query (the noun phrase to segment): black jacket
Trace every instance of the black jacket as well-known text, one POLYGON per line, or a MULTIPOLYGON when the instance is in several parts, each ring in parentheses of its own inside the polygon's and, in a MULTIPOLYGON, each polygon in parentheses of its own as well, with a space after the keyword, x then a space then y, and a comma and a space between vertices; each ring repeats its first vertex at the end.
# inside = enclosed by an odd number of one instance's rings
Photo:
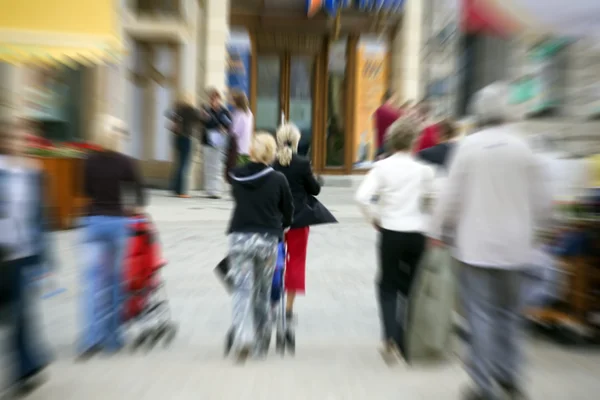
POLYGON ((314 175, 311 168, 310 162, 302 156, 294 155, 289 166, 283 166, 277 162, 272 166, 275 170, 280 172, 286 177, 290 187, 294 202, 294 206, 295 214, 291 228, 299 228, 313 225, 337 222, 335 218, 315 197, 320 193, 321 187, 314 175))
POLYGON ((202 145, 209 145, 208 140, 207 133, 209 130, 222 129, 229 132, 232 122, 232 116, 228 109, 224 107, 216 110, 208 106, 204 106, 203 109, 208 115, 208 118, 205 117, 202 121, 204 126, 204 131, 202 135, 202 145))
POLYGON ((288 182, 282 174, 263 164, 250 163, 243 166, 234 168, 230 175, 235 205, 227 233, 261 233, 268 234, 282 238, 284 229, 290 227, 294 212, 294 208, 292 196, 288 182))
POLYGON ((421 151, 417 155, 419 159, 434 165, 442 167, 447 169, 447 164, 450 158, 451 153, 454 148, 456 144, 455 142, 444 142, 432 147, 426 149, 421 151))
POLYGON ((198 109, 190 105, 182 104, 175 107, 175 109, 167 112, 167 118, 177 124, 179 131, 173 133, 179 134, 186 137, 192 137, 194 132, 194 127, 202 121, 200 113, 198 109))

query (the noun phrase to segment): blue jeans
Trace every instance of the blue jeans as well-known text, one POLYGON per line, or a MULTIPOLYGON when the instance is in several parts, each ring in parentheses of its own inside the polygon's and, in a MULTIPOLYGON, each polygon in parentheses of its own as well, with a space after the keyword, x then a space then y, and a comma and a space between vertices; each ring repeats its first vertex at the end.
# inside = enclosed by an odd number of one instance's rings
POLYGON ((185 194, 185 190, 186 180, 191 152, 192 140, 190 137, 182 136, 175 136, 175 147, 177 155, 176 154, 177 159, 175 171, 172 184, 172 189, 177 195, 181 195, 185 194))
POLYGON ((27 269, 36 267, 35 262, 32 257, 22 259, 11 261, 4 267, 10 269, 10 273, 12 284, 11 302, 13 307, 10 319, 12 331, 10 346, 14 356, 14 365, 15 371, 13 379, 25 379, 35 374, 45 367, 49 363, 49 358, 40 342, 40 338, 39 327, 36 326, 31 303, 36 297, 29 294, 30 286, 27 281, 26 275, 27 269))
POLYGON ((83 317, 84 327, 79 351, 84 352, 99 346, 108 351, 116 351, 123 346, 121 327, 123 312, 123 269, 125 248, 127 244, 129 219, 125 217, 103 216, 93 216, 85 218, 83 245, 85 261, 82 277, 83 293, 83 317))

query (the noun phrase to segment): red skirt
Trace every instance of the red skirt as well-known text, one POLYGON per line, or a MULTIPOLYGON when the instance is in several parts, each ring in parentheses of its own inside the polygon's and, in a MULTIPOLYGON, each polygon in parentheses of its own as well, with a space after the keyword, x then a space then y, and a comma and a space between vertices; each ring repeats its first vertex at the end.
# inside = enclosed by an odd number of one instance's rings
POLYGON ((287 248, 288 257, 286 266, 285 281, 285 290, 300 293, 305 293, 305 275, 307 248, 309 233, 309 227, 290 229, 285 235, 285 240, 287 248))

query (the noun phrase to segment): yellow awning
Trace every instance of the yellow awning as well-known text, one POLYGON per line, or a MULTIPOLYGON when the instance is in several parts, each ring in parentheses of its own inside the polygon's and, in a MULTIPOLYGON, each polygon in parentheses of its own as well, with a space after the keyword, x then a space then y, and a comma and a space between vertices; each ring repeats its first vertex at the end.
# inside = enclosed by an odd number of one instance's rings
POLYGON ((72 65, 79 63, 88 64, 113 60, 122 53, 119 28, 119 0, 0 0, 0 61, 16 64, 57 63, 72 65))

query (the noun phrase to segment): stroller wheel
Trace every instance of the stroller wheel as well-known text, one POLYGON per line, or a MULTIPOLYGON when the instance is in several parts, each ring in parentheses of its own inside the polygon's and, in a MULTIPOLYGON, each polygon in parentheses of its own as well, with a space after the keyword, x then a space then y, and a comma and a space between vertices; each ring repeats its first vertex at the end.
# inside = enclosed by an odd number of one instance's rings
POLYGON ((233 346, 234 340, 234 331, 232 327, 228 332, 226 336, 224 353, 224 357, 227 357, 230 353, 233 346))
POLYGON ((170 324, 167 329, 167 330, 165 334, 165 338, 164 342, 165 346, 166 346, 170 345, 173 341, 177 333, 177 326, 173 324, 170 324))
POLYGON ((285 346, 292 355, 295 355, 295 349, 296 345, 295 340, 295 336, 293 332, 289 331, 287 331, 285 335, 285 346))
POLYGON ((133 342, 131 350, 135 351, 144 344, 149 337, 149 332, 145 331, 143 331, 133 342))
POLYGON ((285 354, 285 350, 286 344, 285 337, 281 335, 277 334, 276 339, 276 353, 282 356, 282 358, 285 354))

